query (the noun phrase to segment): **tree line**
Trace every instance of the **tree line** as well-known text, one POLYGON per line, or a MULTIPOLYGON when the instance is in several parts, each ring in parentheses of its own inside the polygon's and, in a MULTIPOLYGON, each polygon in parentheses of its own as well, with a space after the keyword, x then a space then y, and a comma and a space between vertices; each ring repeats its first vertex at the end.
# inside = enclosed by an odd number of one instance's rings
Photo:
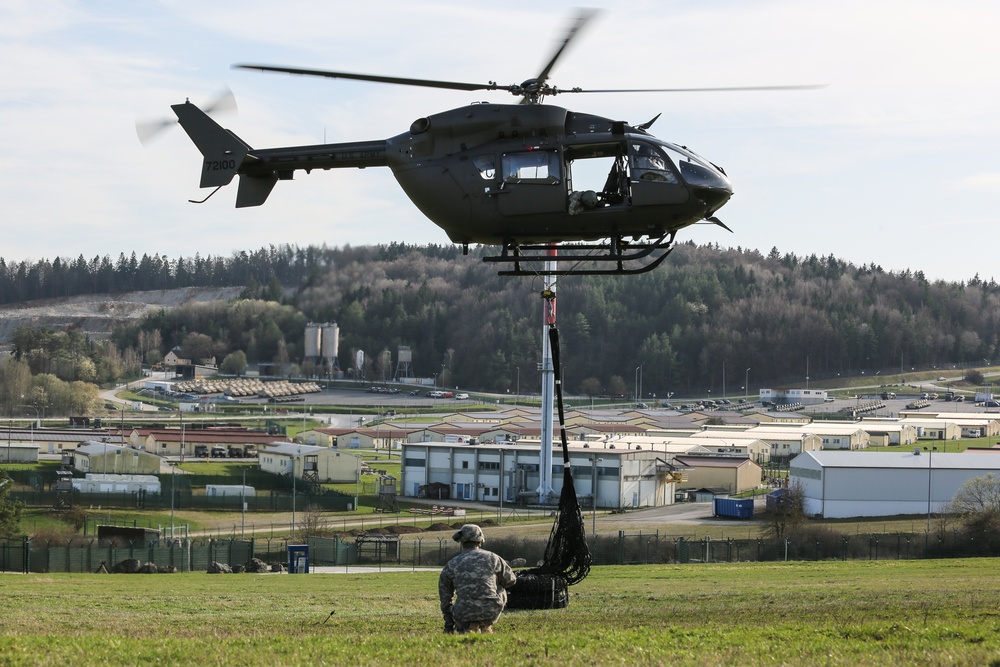
MULTIPOLYGON (((874 264, 858 266, 831 256, 821 257, 684 243, 657 270, 634 276, 569 276, 558 279, 558 320, 564 385, 569 392, 631 396, 641 385, 643 397, 711 391, 713 395, 753 393, 748 386, 803 385, 807 377, 871 374, 977 364, 997 358, 1000 327, 1000 285, 977 277, 963 282, 930 281, 919 271, 886 271, 874 264)), ((112 337, 117 356, 88 350, 95 367, 80 363, 80 354, 53 354, 34 337, 16 343, 16 357, 32 364, 32 371, 50 373, 66 381, 106 377, 107 359, 132 370, 137 362, 154 363, 173 347, 188 348, 192 358, 238 354, 239 363, 277 363, 291 375, 320 372, 302 357, 306 322, 336 322, 340 328, 340 369, 376 382, 393 379, 399 346, 411 349, 413 373, 443 386, 516 393, 539 392, 543 279, 498 277, 494 266, 481 262, 485 249, 472 249, 467 257, 455 246, 391 245, 341 248, 279 246, 252 253, 235 253, 216 270, 205 269, 206 261, 184 260, 185 274, 208 276, 214 281, 246 279, 244 297, 227 303, 197 304, 152 313, 135 325, 119 327, 112 337), (365 351, 365 368, 352 369, 358 351, 365 351)))
POLYGON ((312 246, 305 248, 287 245, 272 246, 251 252, 241 251, 232 253, 229 257, 196 255, 173 259, 158 254, 137 256, 134 251, 128 256, 121 252, 115 261, 109 255, 86 258, 81 254, 76 259, 57 257, 53 259, 10 261, 0 258, 0 303, 5 304, 39 299, 65 297, 83 294, 98 294, 194 287, 246 286, 248 297, 280 298, 280 285, 297 285, 313 271, 323 270, 328 253, 325 248, 312 246))

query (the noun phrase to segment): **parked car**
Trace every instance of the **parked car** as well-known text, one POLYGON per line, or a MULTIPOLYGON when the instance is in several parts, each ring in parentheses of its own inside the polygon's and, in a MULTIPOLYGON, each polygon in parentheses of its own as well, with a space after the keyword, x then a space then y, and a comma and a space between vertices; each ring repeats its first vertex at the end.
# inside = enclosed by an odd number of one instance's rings
POLYGON ((469 399, 469 395, 466 393, 459 393, 455 395, 455 399, 458 400, 464 400, 469 399))

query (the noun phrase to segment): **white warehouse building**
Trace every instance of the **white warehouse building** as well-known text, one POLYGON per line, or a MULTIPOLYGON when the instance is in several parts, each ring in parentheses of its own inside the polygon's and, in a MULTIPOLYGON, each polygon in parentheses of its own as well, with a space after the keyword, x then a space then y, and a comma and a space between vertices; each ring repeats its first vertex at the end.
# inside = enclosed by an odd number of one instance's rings
MULTIPOLYGON (((421 487, 432 484, 447 486, 449 499, 512 503, 538 503, 536 491, 539 484, 540 442, 523 440, 517 443, 472 445, 456 443, 427 442, 403 444, 400 489, 403 496, 418 497, 421 487)), ((568 448, 576 492, 584 509, 593 506, 596 493, 596 507, 613 509, 662 506, 674 503, 675 482, 681 479, 671 462, 672 455, 646 449, 624 449, 591 444, 571 443, 568 448)), ((563 478, 562 449, 554 447, 552 483, 556 494, 561 491, 563 478)))
POLYGON ((967 480, 992 473, 1000 478, 1000 453, 938 453, 919 449, 912 452, 864 452, 830 451, 806 452, 794 458, 790 464, 791 484, 800 484, 804 492, 804 508, 807 515, 818 515, 827 518, 842 518, 903 515, 923 515, 945 511, 959 489, 967 480))

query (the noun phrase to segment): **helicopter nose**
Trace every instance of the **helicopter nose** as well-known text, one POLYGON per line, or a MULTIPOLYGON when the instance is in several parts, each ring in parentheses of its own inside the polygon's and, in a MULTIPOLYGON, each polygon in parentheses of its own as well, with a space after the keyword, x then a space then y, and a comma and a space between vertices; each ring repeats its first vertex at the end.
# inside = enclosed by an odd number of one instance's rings
POLYGON ((704 203, 706 211, 706 217, 709 217, 729 201, 733 193, 731 185, 727 182, 713 186, 701 186, 693 188, 693 195, 704 203))

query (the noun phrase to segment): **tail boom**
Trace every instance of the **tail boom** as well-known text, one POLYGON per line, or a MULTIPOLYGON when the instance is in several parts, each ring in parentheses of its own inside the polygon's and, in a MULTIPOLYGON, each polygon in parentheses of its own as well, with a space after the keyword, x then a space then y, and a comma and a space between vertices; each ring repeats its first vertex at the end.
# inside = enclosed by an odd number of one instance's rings
POLYGON ((237 174, 240 178, 236 207, 258 206, 264 203, 278 180, 291 180, 296 169, 306 170, 340 168, 364 168, 372 166, 387 166, 387 144, 385 140, 256 150, 232 132, 223 128, 195 105, 187 102, 172 106, 182 127, 202 154, 203 160, 200 188, 227 186, 237 174))

